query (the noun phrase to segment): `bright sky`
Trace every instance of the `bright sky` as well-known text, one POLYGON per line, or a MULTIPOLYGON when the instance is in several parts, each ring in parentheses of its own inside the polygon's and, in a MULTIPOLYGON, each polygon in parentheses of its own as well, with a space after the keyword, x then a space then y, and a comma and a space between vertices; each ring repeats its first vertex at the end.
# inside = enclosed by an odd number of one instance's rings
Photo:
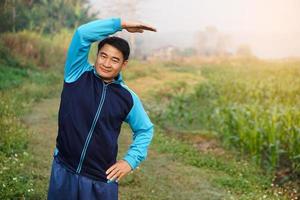
MULTIPOLYGON (((275 58, 290 56, 300 56, 300 0, 183 0, 135 0, 138 2, 137 11, 138 20, 143 21, 156 26, 161 34, 173 32, 175 33, 186 32, 195 32, 201 30, 208 26, 214 26, 220 31, 231 35, 234 39, 236 43, 245 43, 249 44, 255 53, 262 57, 275 58)), ((101 0, 91 0, 92 4, 99 9, 103 17, 118 16, 118 14, 105 7, 107 1, 101 0)), ((118 0, 118 2, 126 2, 126 0, 118 0)), ((125 8, 121 14, 126 14, 125 8)))
POLYGON ((296 31, 300 32, 300 0, 187 0, 183 1, 175 0, 162 0, 164 1, 155 0, 151 1, 146 1, 144 11, 143 18, 148 19, 159 26, 160 29, 167 29, 176 30, 180 29, 193 30, 197 30, 199 27, 202 28, 209 25, 213 25, 222 30, 266 32, 283 32, 296 31))

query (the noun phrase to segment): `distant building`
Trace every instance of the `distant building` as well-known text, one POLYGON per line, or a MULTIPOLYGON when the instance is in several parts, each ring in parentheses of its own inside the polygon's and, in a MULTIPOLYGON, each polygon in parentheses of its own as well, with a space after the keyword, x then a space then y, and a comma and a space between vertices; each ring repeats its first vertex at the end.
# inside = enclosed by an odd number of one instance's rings
POLYGON ((167 45, 153 50, 152 54, 149 55, 147 59, 150 60, 166 60, 168 61, 176 59, 178 56, 177 54, 179 50, 178 49, 177 47, 171 45, 167 45))

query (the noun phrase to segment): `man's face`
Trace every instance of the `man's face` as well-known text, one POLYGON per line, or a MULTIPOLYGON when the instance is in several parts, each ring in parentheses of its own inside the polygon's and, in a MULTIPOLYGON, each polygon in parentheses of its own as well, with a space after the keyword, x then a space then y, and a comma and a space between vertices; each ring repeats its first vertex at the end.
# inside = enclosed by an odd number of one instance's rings
POLYGON ((105 44, 99 51, 97 57, 97 59, 95 64, 95 68, 97 72, 100 76, 105 82, 109 82, 111 81, 118 75, 122 68, 126 66, 128 60, 124 61, 123 54, 116 48, 108 44, 105 44))

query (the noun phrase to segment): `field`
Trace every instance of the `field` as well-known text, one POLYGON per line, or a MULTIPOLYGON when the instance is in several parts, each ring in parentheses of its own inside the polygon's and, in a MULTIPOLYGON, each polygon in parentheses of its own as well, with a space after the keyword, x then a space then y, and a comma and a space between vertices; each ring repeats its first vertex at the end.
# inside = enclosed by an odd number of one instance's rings
POLYGON ((233 147, 243 153, 249 154, 257 163, 266 169, 271 171, 283 167, 287 168, 293 172, 299 173, 300 167, 300 101, 299 97, 300 91, 300 63, 295 61, 277 62, 270 62, 255 60, 230 60, 228 61, 222 61, 218 64, 202 64, 200 68, 201 74, 206 78, 200 84, 196 85, 194 91, 188 95, 184 92, 172 96, 172 101, 162 115, 163 120, 161 120, 166 127, 171 126, 177 129, 187 131, 195 131, 204 129, 214 131, 224 144, 228 147, 233 147))
MULTIPOLYGON (((120 183, 120 199, 272 199, 291 199, 299 196, 300 132, 300 98, 300 61, 295 60, 275 61, 265 61, 252 58, 217 58, 209 61, 201 60, 176 61, 171 62, 159 61, 142 61, 132 60, 124 73, 125 82, 140 96, 155 125, 155 135, 149 150, 148 159, 133 173, 124 178, 120 183)), ((63 74, 63 62, 66 41, 50 44, 51 38, 39 38, 42 42, 35 44, 31 33, 22 33, 24 35, 2 35, 0 67, 0 128, 1 132, 0 147, 0 199, 45 199, 46 197, 53 151, 57 129, 57 114, 63 74), (28 52, 9 46, 22 43, 38 46, 28 52), (41 51, 50 45, 51 56, 34 57, 36 51, 41 51)), ((125 153, 131 141, 131 130, 125 123, 119 141, 119 158, 125 153)), ((69 33, 62 33, 56 36, 56 42, 61 40, 69 33)))

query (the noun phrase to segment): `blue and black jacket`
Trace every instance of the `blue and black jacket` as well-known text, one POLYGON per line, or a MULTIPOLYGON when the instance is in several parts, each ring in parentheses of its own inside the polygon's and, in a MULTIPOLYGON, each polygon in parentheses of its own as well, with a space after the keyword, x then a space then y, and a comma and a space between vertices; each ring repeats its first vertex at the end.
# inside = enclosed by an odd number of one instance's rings
POLYGON ((121 23, 119 18, 111 18, 113 19, 97 20, 80 26, 75 32, 68 51, 65 67, 64 85, 62 90, 58 121, 58 135, 56 141, 56 147, 55 154, 60 161, 69 169, 75 173, 83 175, 96 180, 107 181, 105 171, 116 162, 118 147, 117 141, 123 121, 127 122, 130 126, 133 132, 133 141, 123 159, 128 162, 132 169, 134 169, 147 157, 147 149, 153 137, 153 125, 144 109, 140 100, 136 94, 125 85, 120 74, 110 83, 105 83, 99 76, 94 68, 88 61, 88 55, 92 43, 101 40, 110 35, 122 30, 121 23))

